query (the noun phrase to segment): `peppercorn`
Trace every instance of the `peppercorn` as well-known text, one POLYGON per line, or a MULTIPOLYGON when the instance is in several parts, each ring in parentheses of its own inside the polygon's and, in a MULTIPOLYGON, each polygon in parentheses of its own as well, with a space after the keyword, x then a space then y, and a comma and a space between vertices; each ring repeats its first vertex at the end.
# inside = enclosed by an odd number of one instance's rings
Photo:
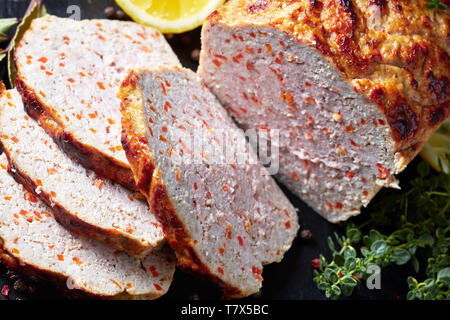
POLYGON ((126 18, 126 14, 121 10, 117 10, 115 16, 116 14, 116 18, 120 20, 124 20, 126 18))
POLYGON ((200 49, 197 48, 191 51, 191 55, 190 56, 192 60, 197 62, 199 61, 200 53, 200 49))
POLYGON ((23 292, 27 290, 28 288, 28 287, 24 280, 20 279, 17 279, 14 283, 14 285, 13 286, 15 291, 19 292, 23 292))
POLYGON ((310 240, 312 237, 312 232, 308 229, 303 229, 305 230, 301 230, 300 234, 300 238, 303 240, 310 240))
POLYGON ((114 7, 110 6, 108 7, 106 7, 104 11, 105 16, 109 19, 113 19, 116 15, 116 11, 114 7))

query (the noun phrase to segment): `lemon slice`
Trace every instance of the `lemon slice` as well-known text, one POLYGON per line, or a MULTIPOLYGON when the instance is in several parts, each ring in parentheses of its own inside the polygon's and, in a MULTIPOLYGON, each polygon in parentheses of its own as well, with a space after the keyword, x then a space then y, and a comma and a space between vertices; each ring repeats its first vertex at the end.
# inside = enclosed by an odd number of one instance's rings
POLYGON ((226 0, 116 0, 117 4, 136 22, 153 27, 164 33, 179 33, 191 30, 201 25, 206 18, 226 0))
POLYGON ((442 171, 449 175, 450 169, 450 118, 449 118, 443 122, 441 126, 429 140, 425 145, 421 152, 421 155, 425 161, 427 161, 432 167, 438 171, 442 168, 442 171))

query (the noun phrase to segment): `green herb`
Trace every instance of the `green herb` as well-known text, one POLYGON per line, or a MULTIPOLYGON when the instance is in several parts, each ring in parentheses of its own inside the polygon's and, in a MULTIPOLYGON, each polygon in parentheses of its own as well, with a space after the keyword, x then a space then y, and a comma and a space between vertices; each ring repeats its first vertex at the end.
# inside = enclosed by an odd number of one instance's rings
POLYGON ((436 8, 438 9, 445 10, 446 8, 447 7, 443 4, 442 4, 440 0, 429 0, 428 3, 428 8, 432 9, 436 8))
MULTIPOLYGON (((2 43, 10 39, 7 34, 7 33, 12 27, 18 23, 18 19, 14 18, 3 18, 5 19, 0 19, 0 43, 2 43)), ((7 52, 3 51, 0 51, 0 62, 7 56, 7 52)))
POLYGON ((14 57, 14 51, 16 46, 19 42, 28 28, 30 27, 32 20, 43 16, 47 13, 44 5, 43 5, 41 0, 32 0, 21 22, 18 26, 16 32, 9 45, 5 51, 8 55, 8 71, 9 79, 11 87, 15 87, 15 79, 17 71, 15 66, 14 57))
POLYGON ((7 33, 10 29, 18 23, 18 19, 14 18, 2 18, 4 19, 0 19, 0 43, 5 41, 9 40, 7 33))
POLYGON ((391 265, 402 265, 408 263, 412 263, 415 273, 419 272, 419 262, 415 254, 419 249, 428 256, 426 272, 427 277, 423 282, 419 282, 411 276, 407 279, 410 290, 406 299, 450 299, 450 260, 449 256, 450 238, 450 176, 443 173, 430 173, 430 167, 424 162, 420 162, 417 168, 417 177, 409 182, 409 188, 403 191, 384 190, 369 207, 367 211, 371 212, 371 218, 360 226, 350 223, 346 224, 346 236, 334 235, 335 241, 330 236, 328 240, 332 255, 332 259, 329 263, 322 254, 318 259, 314 279, 319 289, 323 290, 328 298, 336 299, 343 295, 348 297, 358 285, 373 273, 369 272, 371 264, 381 268, 391 265), (387 230, 383 233, 375 229, 387 230))

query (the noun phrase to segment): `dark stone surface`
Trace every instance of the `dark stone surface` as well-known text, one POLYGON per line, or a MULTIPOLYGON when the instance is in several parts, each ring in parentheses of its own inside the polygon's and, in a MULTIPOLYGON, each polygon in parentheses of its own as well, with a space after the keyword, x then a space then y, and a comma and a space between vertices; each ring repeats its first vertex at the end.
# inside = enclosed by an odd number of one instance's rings
MULTIPOLYGON (((313 281, 313 271, 311 265, 311 260, 318 257, 320 253, 329 254, 327 238, 335 232, 342 232, 341 227, 328 223, 300 200, 283 188, 295 207, 299 209, 301 227, 312 230, 312 238, 308 240, 302 240, 298 236, 294 244, 281 263, 269 265, 264 268, 264 283, 261 298, 274 299, 325 299, 324 295, 316 287, 313 281)), ((405 297, 406 289, 406 276, 410 271, 409 267, 383 269, 382 276, 382 290, 367 290, 364 285, 354 293, 352 299, 394 299, 398 296, 405 297)), ((174 281, 168 293, 161 299, 191 299, 196 295, 201 299, 215 299, 220 298, 220 292, 213 286, 207 282, 177 270, 174 281)), ((117 8, 112 0, 44 0, 45 4, 49 13, 63 17, 70 16, 71 12, 67 11, 69 6, 76 5, 81 8, 81 19, 94 18, 106 18, 104 11, 105 7, 113 5, 117 8)), ((35 282, 36 288, 34 294, 14 292, 13 283, 5 268, 0 265, 0 291, 6 283, 10 288, 9 299, 61 299, 66 297, 52 285, 44 282, 35 282)), ((169 41, 185 66, 195 70, 198 65, 190 58, 192 50, 200 47, 199 30, 195 30, 187 34, 176 36, 169 41)), ((29 0, 1 0, 0 5, 0 18, 16 16, 21 17, 25 11, 29 0)), ((2 64, 3 78, 6 83, 5 60, 2 64)), ((5 299, 1 294, 0 300, 5 299)))

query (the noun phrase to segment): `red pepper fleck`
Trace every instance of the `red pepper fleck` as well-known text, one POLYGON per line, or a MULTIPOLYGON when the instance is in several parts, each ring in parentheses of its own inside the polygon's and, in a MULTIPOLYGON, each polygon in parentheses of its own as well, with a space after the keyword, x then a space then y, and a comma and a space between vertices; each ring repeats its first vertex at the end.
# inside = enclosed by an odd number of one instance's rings
POLYGON ((353 133, 355 129, 354 128, 352 125, 349 125, 344 127, 344 131, 347 132, 353 133))
POLYGON ((389 177, 389 170, 383 167, 381 164, 377 163, 376 165, 378 169, 379 175, 379 176, 381 179, 385 179, 389 177))
POLYGON ((256 71, 256 69, 254 65, 254 64, 249 61, 247 61, 246 64, 246 68, 250 71, 256 71))
POLYGON ((102 90, 105 90, 105 88, 102 82, 97 82, 98 87, 102 90))
POLYGON ((224 273, 223 268, 219 267, 218 266, 217 270, 219 273, 223 275, 224 273))
POLYGON ((351 179, 352 178, 356 175, 355 174, 349 171, 346 172, 346 177, 351 179))
POLYGON ((219 59, 226 61, 228 60, 225 56, 217 54, 215 54, 215 58, 216 57, 219 59))
POLYGON ((340 210, 343 209, 343 204, 339 202, 337 202, 335 206, 336 208, 340 210))
POLYGON ((37 60, 40 62, 45 63, 49 60, 45 57, 41 57, 41 58, 37 60))
POLYGON ((172 109, 172 106, 169 101, 166 101, 165 105, 164 106, 165 111, 168 112, 169 109, 172 109))
POLYGON ((149 269, 151 272, 153 277, 155 277, 155 278, 159 276, 159 275, 155 267, 153 265, 149 267, 149 269))
POLYGON ((291 225, 289 221, 285 223, 285 225, 286 229, 290 229, 291 227, 291 225))
POLYGON ((306 169, 310 168, 309 167, 309 162, 307 160, 303 160, 303 164, 306 169))
POLYGON ((159 284, 155 283, 154 282, 154 287, 159 291, 163 290, 162 289, 162 288, 159 284))
POLYGON ((262 272, 263 271, 255 266, 252 266, 252 271, 255 278, 256 279, 259 281, 261 281, 264 279, 261 276, 262 272))
POLYGON ((215 59, 211 61, 218 67, 222 66, 221 65, 221 62, 215 59))
POLYGON ((243 240, 241 236, 237 236, 238 241, 240 246, 244 246, 244 244, 243 240))
POLYGON ((236 63, 240 63, 240 61, 243 57, 242 53, 239 53, 239 54, 234 57, 233 56, 233 61, 236 63))
POLYGON ((354 146, 358 148, 360 147, 357 143, 350 139, 350 143, 354 146))
POLYGON ((226 239, 230 240, 232 235, 232 228, 230 224, 227 224, 225 232, 225 235, 226 239))
POLYGON ((326 205, 331 209, 333 209, 333 206, 330 202, 326 201, 326 205))

